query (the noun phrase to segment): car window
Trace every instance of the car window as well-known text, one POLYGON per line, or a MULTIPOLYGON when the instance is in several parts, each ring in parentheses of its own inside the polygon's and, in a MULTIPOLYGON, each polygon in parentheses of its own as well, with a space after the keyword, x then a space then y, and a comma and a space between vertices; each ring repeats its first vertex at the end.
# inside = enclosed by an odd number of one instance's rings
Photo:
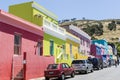
POLYGON ((65 64, 66 69, 67 68, 69 68, 71 67, 67 64, 65 64))
POLYGON ((57 69, 58 68, 58 64, 50 64, 47 69, 57 69))
POLYGON ((81 64, 85 63, 85 60, 75 60, 71 63, 74 64, 81 64))
POLYGON ((87 60, 87 63, 92 64, 91 61, 87 60))
POLYGON ((62 64, 62 68, 66 68, 65 64, 62 64))

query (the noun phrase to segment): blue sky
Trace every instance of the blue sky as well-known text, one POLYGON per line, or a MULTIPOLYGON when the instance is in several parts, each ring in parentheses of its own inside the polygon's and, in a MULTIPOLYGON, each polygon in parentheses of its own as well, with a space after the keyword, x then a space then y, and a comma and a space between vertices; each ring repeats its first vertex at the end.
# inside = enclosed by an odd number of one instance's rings
MULTIPOLYGON (((80 19, 82 19, 84 17, 87 19, 101 20, 106 19, 120 19, 120 0, 32 0, 34 1, 41 5, 58 16, 58 20, 67 19, 75 18, 80 19)), ((31 0, 0 0, 0 9, 2 9, 6 11, 8 11, 8 6, 14 4, 16 4, 24 2, 33 1, 31 0)))

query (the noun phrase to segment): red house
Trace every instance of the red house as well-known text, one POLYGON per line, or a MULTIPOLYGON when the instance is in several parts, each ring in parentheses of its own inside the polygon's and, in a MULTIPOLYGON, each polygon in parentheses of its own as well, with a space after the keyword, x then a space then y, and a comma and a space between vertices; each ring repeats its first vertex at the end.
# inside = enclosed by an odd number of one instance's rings
POLYGON ((43 34, 44 34, 42 29, 38 26, 34 24, 33 24, 15 16, 1 10, 0 11, 0 80, 27 80, 43 76, 44 74, 44 70, 49 63, 53 63, 54 62, 54 58, 52 57, 48 57, 42 56, 43 54, 43 34))

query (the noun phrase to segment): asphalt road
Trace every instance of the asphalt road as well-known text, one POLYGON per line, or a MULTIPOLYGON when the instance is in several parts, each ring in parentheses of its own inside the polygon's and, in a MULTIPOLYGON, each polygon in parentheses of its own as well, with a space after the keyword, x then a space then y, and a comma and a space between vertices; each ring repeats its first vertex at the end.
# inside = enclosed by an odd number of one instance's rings
POLYGON ((116 66, 112 66, 112 67, 105 68, 101 70, 96 70, 92 73, 84 74, 76 74, 74 78, 69 78, 68 76, 66 80, 120 80, 120 66, 114 67, 116 66))

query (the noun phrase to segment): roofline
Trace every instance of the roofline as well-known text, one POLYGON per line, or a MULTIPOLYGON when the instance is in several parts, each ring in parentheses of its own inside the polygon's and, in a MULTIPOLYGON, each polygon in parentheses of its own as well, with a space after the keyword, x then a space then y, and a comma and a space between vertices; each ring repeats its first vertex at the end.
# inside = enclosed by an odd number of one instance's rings
POLYGON ((13 15, 9 13, 2 10, 0 10, 0 17, 1 15, 0 21, 6 23, 7 23, 14 26, 15 27, 26 30, 30 32, 34 33, 38 35, 43 36, 43 31, 41 27, 31 23, 23 19, 13 15))
POLYGON ((37 9, 38 10, 42 12, 48 16, 52 18, 57 21, 58 19, 57 15, 56 15, 45 8, 34 1, 32 3, 32 7, 37 9))

